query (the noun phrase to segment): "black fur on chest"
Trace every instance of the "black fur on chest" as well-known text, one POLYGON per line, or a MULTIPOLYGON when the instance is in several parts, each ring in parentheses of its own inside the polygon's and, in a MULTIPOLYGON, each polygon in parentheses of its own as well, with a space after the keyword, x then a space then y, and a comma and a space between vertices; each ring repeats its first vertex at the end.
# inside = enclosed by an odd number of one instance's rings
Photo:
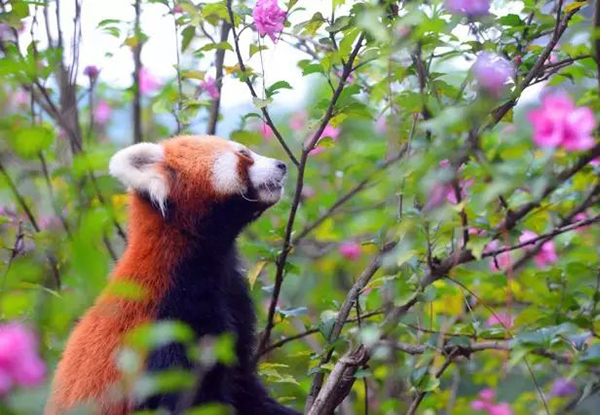
MULTIPOLYGON (((235 239, 244 226, 259 216, 266 207, 259 206, 250 199, 239 196, 221 204, 206 215, 194 220, 187 254, 174 266, 168 290, 157 305, 156 320, 170 320, 184 322, 195 332, 197 339, 207 336, 217 336, 224 333, 231 333, 235 338, 236 363, 231 366, 217 364, 204 374, 201 384, 192 392, 192 402, 194 406, 207 402, 219 402, 233 407, 236 413, 242 415, 294 415, 299 413, 283 406, 270 397, 258 378, 253 363, 255 314, 245 277, 242 273, 235 245, 235 239)), ((151 352, 146 362, 146 368, 149 373, 175 369, 194 370, 194 363, 188 357, 185 347, 180 344, 172 343, 151 352)), ((180 392, 152 396, 139 404, 136 409, 152 409, 165 408, 172 414, 180 413, 182 396, 180 392)), ((177 218, 176 205, 169 204, 168 217, 177 218)))

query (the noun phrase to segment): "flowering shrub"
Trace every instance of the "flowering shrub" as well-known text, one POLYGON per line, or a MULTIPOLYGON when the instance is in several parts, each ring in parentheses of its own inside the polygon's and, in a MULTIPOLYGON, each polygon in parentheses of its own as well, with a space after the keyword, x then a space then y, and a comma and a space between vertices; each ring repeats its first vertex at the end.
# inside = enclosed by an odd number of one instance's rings
MULTIPOLYGON (((584 414, 597 412, 600 356, 600 180, 600 143, 598 139, 600 2, 577 1, 467 0, 397 1, 163 0, 124 2, 97 21, 87 2, 13 0, 0 6, 0 137, 0 233, 3 270, 0 288, 0 414, 41 414, 51 376, 73 324, 98 295, 127 242, 127 194, 107 173, 108 158, 122 146, 143 141, 155 142, 176 134, 220 134, 287 163, 289 176, 283 200, 242 234, 240 248, 247 261, 248 283, 258 311, 256 361, 261 378, 276 399, 311 415, 336 413, 403 414, 584 414)), ((231 338, 196 339, 174 321, 172 326, 151 325, 133 329, 115 359, 136 393, 192 387, 205 372, 174 373, 151 380, 138 377, 144 358, 157 343, 189 341, 190 359, 202 369, 232 358, 231 338)), ((116 287, 115 294, 133 301, 145 295, 139 286, 116 287)))

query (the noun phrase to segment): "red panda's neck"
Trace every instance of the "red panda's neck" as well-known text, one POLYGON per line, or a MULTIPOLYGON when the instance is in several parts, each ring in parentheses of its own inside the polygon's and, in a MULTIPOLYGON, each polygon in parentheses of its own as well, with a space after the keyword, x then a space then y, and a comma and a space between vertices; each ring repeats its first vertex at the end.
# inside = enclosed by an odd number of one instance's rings
POLYGON ((116 267, 111 278, 112 282, 126 280, 135 284, 139 284, 144 291, 144 295, 151 301, 157 300, 167 289, 171 272, 181 258, 185 256, 190 244, 185 235, 178 231, 163 220, 159 211, 137 194, 131 194, 130 199, 130 214, 127 247, 116 267))

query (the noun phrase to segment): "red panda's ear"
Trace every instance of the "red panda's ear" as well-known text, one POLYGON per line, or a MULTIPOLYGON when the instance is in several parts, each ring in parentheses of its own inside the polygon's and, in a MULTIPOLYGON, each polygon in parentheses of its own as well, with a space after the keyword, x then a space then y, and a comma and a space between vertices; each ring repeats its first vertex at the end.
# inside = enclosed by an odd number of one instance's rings
POLYGON ((110 174, 121 181, 125 185, 140 192, 147 193, 152 201, 158 205, 164 217, 165 211, 166 201, 169 189, 168 182, 166 178, 159 167, 159 165, 164 159, 164 151, 163 147, 157 144, 149 143, 140 143, 128 147, 117 152, 110 160, 109 169, 110 174))

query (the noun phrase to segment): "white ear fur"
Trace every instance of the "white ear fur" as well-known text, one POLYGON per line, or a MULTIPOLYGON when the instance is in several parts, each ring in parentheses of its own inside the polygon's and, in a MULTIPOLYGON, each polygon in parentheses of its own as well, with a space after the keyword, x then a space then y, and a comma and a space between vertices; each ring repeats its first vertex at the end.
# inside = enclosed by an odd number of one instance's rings
POLYGON ((149 143, 140 143, 128 147, 117 152, 111 159, 109 165, 109 171, 111 175, 118 179, 125 185, 136 190, 143 192, 147 192, 151 200, 157 204, 164 217, 166 200, 168 195, 168 183, 165 177, 157 168, 157 164, 164 159, 164 152, 163 147, 157 144, 149 143))

